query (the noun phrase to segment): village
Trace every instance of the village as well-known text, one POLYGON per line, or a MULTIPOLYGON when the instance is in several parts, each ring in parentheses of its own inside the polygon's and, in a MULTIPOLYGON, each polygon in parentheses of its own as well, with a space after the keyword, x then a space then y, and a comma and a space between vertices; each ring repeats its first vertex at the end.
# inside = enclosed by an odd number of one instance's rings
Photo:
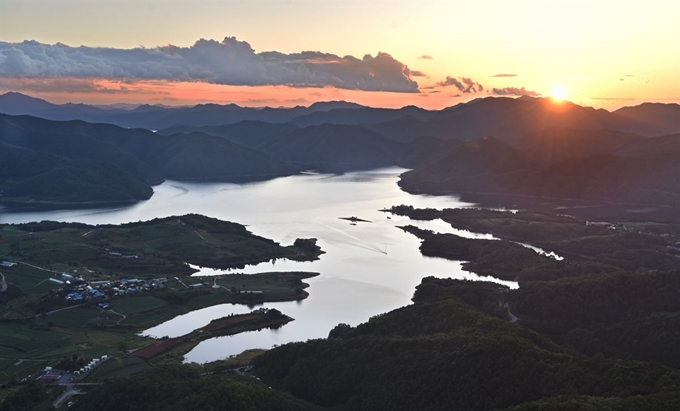
POLYGON ((166 288, 167 278, 162 277, 147 279, 127 278, 116 280, 85 281, 82 277, 77 277, 67 273, 61 273, 61 279, 51 278, 50 281, 60 284, 58 288, 53 289, 51 293, 61 297, 65 300, 72 303, 82 303, 86 301, 97 301, 100 308, 107 309, 110 305, 104 301, 111 297, 121 296, 145 292, 166 288))

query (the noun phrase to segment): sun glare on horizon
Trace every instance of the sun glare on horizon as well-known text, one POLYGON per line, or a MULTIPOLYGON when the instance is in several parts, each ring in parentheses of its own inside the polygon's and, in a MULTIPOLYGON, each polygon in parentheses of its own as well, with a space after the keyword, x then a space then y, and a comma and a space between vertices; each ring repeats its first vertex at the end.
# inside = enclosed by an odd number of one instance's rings
POLYGON ((559 101, 565 100, 567 97, 568 93, 566 88, 561 84, 554 84, 551 88, 550 94, 553 99, 559 101))

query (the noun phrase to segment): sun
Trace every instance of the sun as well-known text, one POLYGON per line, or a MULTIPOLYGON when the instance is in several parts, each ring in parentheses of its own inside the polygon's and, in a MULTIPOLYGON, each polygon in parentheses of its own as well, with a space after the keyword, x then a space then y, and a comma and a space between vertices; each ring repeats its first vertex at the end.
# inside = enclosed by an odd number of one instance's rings
POLYGON ((553 99, 558 101, 565 100, 567 97, 567 93, 568 95, 567 89, 561 84, 554 84, 551 89, 550 94, 553 99))

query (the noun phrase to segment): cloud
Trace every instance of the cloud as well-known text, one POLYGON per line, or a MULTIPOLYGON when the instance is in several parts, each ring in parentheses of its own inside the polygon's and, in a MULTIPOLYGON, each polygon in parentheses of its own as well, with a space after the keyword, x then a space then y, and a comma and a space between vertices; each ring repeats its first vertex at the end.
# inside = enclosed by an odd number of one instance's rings
POLYGON ((307 99, 303 98, 297 98, 293 99, 288 99, 284 100, 284 103, 289 104, 307 104, 311 103, 311 101, 307 99))
POLYGON ((490 77, 506 78, 511 77, 517 77, 520 75, 516 74, 505 74, 501 73, 503 74, 496 74, 490 77))
POLYGON ((429 76, 428 75, 421 71, 412 70, 411 72, 410 70, 410 75, 413 77, 424 77, 429 78, 429 76))
POLYGON ((633 101, 637 100, 635 98, 631 98, 611 97, 591 97, 590 100, 594 100, 613 101, 633 101))
POLYGON ((239 86, 278 85, 297 87, 331 87, 357 90, 418 93, 418 84, 410 78, 412 73, 407 66, 386 53, 380 52, 376 56, 366 55, 361 58, 337 55, 315 51, 287 54, 274 51, 256 53, 248 42, 238 40, 234 37, 226 37, 222 42, 202 39, 189 47, 168 46, 149 48, 118 49, 99 47, 72 47, 59 43, 51 45, 30 41, 19 43, 0 42, 0 76, 35 78, 49 77, 98 78, 113 80, 145 80, 192 81, 239 86))
POLYGON ((535 91, 525 89, 524 87, 519 88, 513 87, 506 87, 504 88, 494 88, 491 90, 491 94, 500 95, 523 96, 529 96, 536 97, 542 95, 535 91))
POLYGON ((167 94, 156 91, 142 90, 135 88, 131 88, 126 85, 121 84, 114 87, 103 85, 96 81, 91 79, 65 78, 20 78, 0 77, 0 90, 23 91, 27 91, 39 93, 76 93, 127 94, 139 93, 150 94, 167 94))
POLYGON ((433 57, 429 55, 422 55, 418 57, 418 59, 425 60, 433 60, 433 57))
POLYGON ((455 86, 459 90, 464 93, 475 93, 483 91, 484 87, 479 83, 472 80, 470 78, 462 77, 459 79, 447 76, 445 80, 437 83, 438 86, 442 87, 455 86))

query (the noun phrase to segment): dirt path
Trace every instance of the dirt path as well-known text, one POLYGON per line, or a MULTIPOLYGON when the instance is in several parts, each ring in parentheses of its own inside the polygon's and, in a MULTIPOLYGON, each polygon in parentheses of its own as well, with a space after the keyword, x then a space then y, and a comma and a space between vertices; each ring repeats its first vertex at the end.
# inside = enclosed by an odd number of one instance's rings
POLYGON ((47 269, 24 262, 19 262, 19 264, 23 264, 37 269, 53 273, 61 274, 61 272, 59 272, 47 269))
POLYGON ((0 275, 2 278, 1 283, 1 287, 0 292, 5 292, 7 289, 7 283, 4 274, 3 275, 0 271, 0 275))
POLYGON ((510 317, 510 322, 513 323, 514 323, 520 320, 520 318, 516 316, 510 311, 508 302, 507 301, 504 305, 504 307, 509 315, 510 317))
POLYGON ((126 315, 124 315, 113 310, 107 310, 108 312, 121 316, 122 318, 116 322, 116 325, 118 325, 127 318, 126 315))
POLYGON ((62 308, 48 312, 45 313, 46 316, 52 315, 54 313, 66 310, 68 310, 76 308, 81 307, 81 305, 75 305, 63 308, 62 308))

